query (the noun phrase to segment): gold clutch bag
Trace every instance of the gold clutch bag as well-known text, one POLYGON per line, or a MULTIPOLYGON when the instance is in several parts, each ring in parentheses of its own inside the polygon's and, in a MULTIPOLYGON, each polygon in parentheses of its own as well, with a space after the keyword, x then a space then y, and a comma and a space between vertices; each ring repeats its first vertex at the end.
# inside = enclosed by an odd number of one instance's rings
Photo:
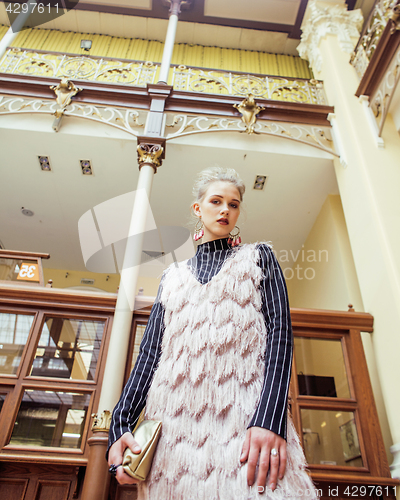
POLYGON ((132 477, 143 482, 145 480, 150 470, 153 457, 160 435, 162 425, 160 421, 147 420, 143 420, 138 426, 134 432, 133 437, 138 443, 141 449, 140 454, 134 454, 128 447, 125 451, 122 465, 125 472, 132 477))

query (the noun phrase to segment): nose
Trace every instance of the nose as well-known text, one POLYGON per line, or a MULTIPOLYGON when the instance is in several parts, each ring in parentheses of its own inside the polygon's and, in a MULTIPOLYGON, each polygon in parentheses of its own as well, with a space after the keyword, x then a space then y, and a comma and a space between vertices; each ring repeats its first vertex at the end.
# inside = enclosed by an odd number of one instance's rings
POLYGON ((221 206, 221 208, 220 213, 223 214, 228 214, 229 212, 229 208, 226 204, 225 206, 221 206))

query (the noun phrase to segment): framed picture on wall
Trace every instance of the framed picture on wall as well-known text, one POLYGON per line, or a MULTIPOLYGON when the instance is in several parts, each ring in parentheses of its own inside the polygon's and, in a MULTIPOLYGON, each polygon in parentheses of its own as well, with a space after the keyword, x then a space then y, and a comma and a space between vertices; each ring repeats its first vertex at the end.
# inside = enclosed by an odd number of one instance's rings
POLYGON ((355 421, 353 418, 346 423, 340 426, 339 426, 342 444, 344 456, 346 462, 353 460, 360 457, 361 453, 355 421))

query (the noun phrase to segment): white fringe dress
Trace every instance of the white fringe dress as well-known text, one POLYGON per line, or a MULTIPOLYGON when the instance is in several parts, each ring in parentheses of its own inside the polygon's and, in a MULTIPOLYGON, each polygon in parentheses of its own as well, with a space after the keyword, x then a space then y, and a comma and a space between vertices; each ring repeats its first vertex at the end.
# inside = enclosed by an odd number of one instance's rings
POLYGON ((284 478, 278 481, 274 493, 267 485, 263 492, 258 490, 256 481, 252 488, 247 485, 247 462, 243 464, 239 461, 249 422, 256 408, 263 385, 265 364, 266 332, 265 320, 261 312, 261 297, 259 289, 262 271, 257 264, 258 252, 255 244, 243 246, 225 261, 220 271, 207 284, 201 284, 192 273, 186 262, 171 265, 165 273, 161 301, 165 309, 165 329, 162 342, 160 359, 147 398, 145 418, 162 420, 162 432, 147 481, 138 486, 140 500, 236 500, 265 499, 283 500, 289 498, 312 500, 319 498, 305 469, 305 458, 290 417, 287 423, 287 466, 284 478))

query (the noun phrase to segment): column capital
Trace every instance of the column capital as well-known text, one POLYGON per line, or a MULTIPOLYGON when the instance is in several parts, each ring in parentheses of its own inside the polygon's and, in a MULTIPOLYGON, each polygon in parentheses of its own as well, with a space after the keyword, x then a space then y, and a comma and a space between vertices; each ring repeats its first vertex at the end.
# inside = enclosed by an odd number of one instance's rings
POLYGON ((301 42, 297 49, 301 57, 308 60, 313 69, 319 72, 322 66, 322 59, 319 48, 320 42, 326 35, 337 35, 341 49, 345 52, 350 53, 354 50, 355 40, 359 38, 363 23, 363 17, 360 9, 351 11, 347 11, 347 7, 343 4, 339 4, 331 1, 315 0, 311 0, 308 5, 302 26, 302 31, 301 42))
POLYGON ((137 149, 138 155, 139 171, 143 165, 147 164, 153 167, 156 174, 158 166, 159 168, 162 164, 162 161, 165 157, 165 149, 166 139, 161 137, 150 137, 142 136, 138 138, 138 144, 137 149))
POLYGON ((193 0, 162 0, 163 4, 170 7, 170 15, 174 15, 178 16, 181 12, 181 7, 186 8, 187 8, 191 7, 192 1, 193 0))

